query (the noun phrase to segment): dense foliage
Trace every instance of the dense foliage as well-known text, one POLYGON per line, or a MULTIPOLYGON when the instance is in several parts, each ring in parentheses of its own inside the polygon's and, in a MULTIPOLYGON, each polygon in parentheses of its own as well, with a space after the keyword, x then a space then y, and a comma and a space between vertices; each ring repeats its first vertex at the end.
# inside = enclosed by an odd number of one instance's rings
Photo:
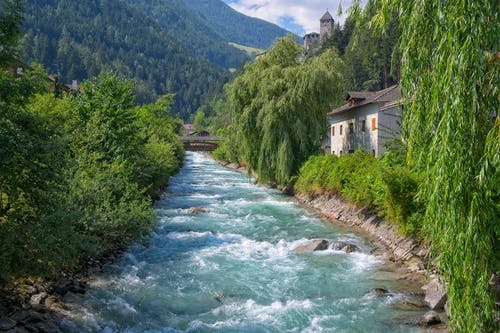
POLYGON ((177 38, 188 40, 190 36, 172 36, 168 29, 164 28, 140 11, 122 1, 89 0, 77 1, 55 0, 26 0, 24 28, 26 35, 23 41, 23 59, 28 62, 35 61, 42 63, 52 73, 59 73, 61 82, 69 82, 93 77, 104 71, 113 71, 136 81, 137 102, 151 102, 166 93, 176 93, 175 102, 172 109, 175 113, 186 119, 212 94, 220 90, 229 77, 229 73, 221 68, 205 60, 194 56, 190 49, 183 47, 177 38))
POLYGON ((255 171, 259 176, 259 181, 286 184, 309 155, 317 151, 326 133, 326 118, 325 111, 331 106, 341 90, 341 81, 340 72, 342 63, 334 51, 330 50, 315 58, 300 60, 302 49, 291 36, 280 40, 264 55, 260 57, 253 63, 246 66, 241 74, 228 85, 226 91, 229 111, 233 118, 231 122, 237 136, 229 139, 238 143, 240 156, 247 164, 249 171, 255 171))
POLYGON ((22 0, 2 0, 0 3, 0 64, 4 63, 8 59, 8 55, 13 53, 17 45, 17 40, 21 33, 19 26, 19 22, 21 21, 22 5, 22 0))
POLYGON ((21 276, 45 276, 77 269, 88 256, 97 256, 120 248, 149 231, 155 221, 150 198, 181 165, 182 147, 177 141, 175 132, 180 125, 167 114, 172 96, 166 96, 155 104, 138 108, 133 106, 133 87, 130 82, 108 74, 84 83, 82 93, 58 98, 48 90, 45 72, 37 66, 32 70, 16 76, 2 66, 0 73, 0 214, 0 283, 21 276))
POLYGON ((268 49, 275 41, 278 38, 286 36, 289 32, 281 28, 276 25, 260 19, 249 17, 238 12, 230 7, 221 0, 181 0, 201 16, 213 30, 226 40, 237 43, 242 45, 254 47, 260 49, 268 49))
POLYGON ((362 151, 358 151, 340 158, 334 155, 320 156, 312 156, 300 169, 299 176, 295 185, 296 190, 309 195, 326 194, 340 195, 348 201, 373 211, 382 217, 396 224, 402 234, 423 237, 420 221, 422 210, 422 205, 417 203, 414 199, 420 180, 418 175, 404 167, 398 160, 393 152, 386 153, 382 159, 376 158, 370 154, 362 151))
POLYGON ((401 32, 399 20, 393 11, 387 18, 386 31, 382 34, 371 25, 371 21, 380 6, 380 1, 371 0, 362 8, 358 1, 349 9, 347 18, 343 26, 335 25, 332 34, 322 45, 322 50, 336 48, 345 64, 343 73, 345 90, 364 91, 375 91, 384 89, 399 82, 400 76, 400 55, 398 42, 401 32))
MULTIPOLYGON (((213 25, 212 22, 206 19, 206 13, 198 13, 191 8, 193 1, 173 0, 127 0, 127 3, 132 7, 136 8, 154 20, 162 27, 184 47, 195 55, 204 58, 217 65, 227 69, 232 68, 240 68, 244 61, 249 60, 245 53, 229 44, 229 39, 218 31, 218 27, 213 25)), ((238 30, 241 24, 241 22, 230 26, 232 30, 238 30)), ((227 21, 223 21, 225 25, 229 23, 227 21)), ((224 3, 223 7, 228 7, 224 3)))
POLYGON ((495 304, 492 291, 488 281, 492 272, 500 268, 500 119, 498 113, 500 72, 498 55, 500 30, 498 1, 465 1, 461 2, 439 1, 383 1, 383 10, 377 19, 384 24, 391 9, 401 14, 402 85, 406 90, 407 107, 403 122, 405 139, 408 143, 408 163, 412 167, 425 173, 425 180, 420 186, 418 196, 427 200, 423 222, 430 235, 438 266, 448 284, 448 301, 452 328, 459 332, 481 332, 496 331, 494 315, 495 304))

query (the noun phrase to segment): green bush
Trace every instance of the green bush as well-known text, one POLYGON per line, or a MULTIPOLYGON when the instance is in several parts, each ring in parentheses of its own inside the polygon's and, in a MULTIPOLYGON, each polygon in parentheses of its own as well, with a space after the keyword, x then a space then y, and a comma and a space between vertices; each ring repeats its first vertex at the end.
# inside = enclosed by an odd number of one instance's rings
POLYGON ((411 216, 418 214, 420 206, 415 198, 418 188, 419 181, 415 173, 404 167, 397 166, 393 168, 386 168, 381 172, 381 177, 383 188, 383 195, 381 205, 384 213, 387 219, 396 223, 399 227, 401 232, 405 234, 412 234, 417 232, 421 228, 420 220, 411 216))
POLYGON ((404 234, 420 234, 421 225, 420 220, 421 206, 415 198, 419 183, 418 175, 399 164, 400 159, 394 157, 389 151, 383 159, 373 157, 368 153, 361 151, 355 151, 354 153, 341 157, 337 157, 333 155, 321 156, 312 156, 302 165, 295 187, 297 191, 311 195, 322 194, 340 195, 348 201, 355 204, 375 211, 379 215, 396 224, 400 232, 404 234))

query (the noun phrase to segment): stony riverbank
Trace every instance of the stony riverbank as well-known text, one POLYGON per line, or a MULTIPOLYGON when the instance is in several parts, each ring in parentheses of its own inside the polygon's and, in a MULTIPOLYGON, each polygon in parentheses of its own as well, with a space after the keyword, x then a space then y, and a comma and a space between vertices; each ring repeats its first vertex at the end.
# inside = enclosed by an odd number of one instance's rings
POLYGON ((101 270, 105 264, 113 261, 121 254, 120 250, 112 253, 108 253, 98 258, 92 258, 82 267, 80 272, 69 274, 62 274, 58 277, 50 279, 34 278, 19 279, 11 285, 0 290, 0 333, 25 333, 29 332, 42 333, 59 333, 58 323, 69 315, 69 310, 64 301, 64 297, 71 295, 83 295, 87 290, 88 282, 91 275, 101 270))

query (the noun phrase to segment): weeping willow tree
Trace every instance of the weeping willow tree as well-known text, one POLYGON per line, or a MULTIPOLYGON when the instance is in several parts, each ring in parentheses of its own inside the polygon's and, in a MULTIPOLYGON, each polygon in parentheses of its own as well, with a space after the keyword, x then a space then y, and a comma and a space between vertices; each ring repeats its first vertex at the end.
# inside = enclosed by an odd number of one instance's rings
POLYGON ((342 86, 341 70, 342 62, 333 50, 329 50, 314 58, 302 59, 302 47, 290 36, 280 40, 264 55, 245 67, 243 71, 227 88, 228 105, 235 116, 232 123, 236 124, 237 138, 243 159, 247 164, 249 171, 254 171, 258 174, 260 182, 273 182, 279 184, 286 184, 309 155, 317 151, 326 134, 326 114, 336 98, 341 98, 342 86))
POLYGON ((402 85, 406 90, 406 106, 404 118, 405 138, 408 144, 408 162, 411 167, 419 169, 426 175, 426 180, 419 189, 419 198, 426 202, 425 225, 430 235, 434 255, 439 268, 448 285, 448 305, 451 316, 451 328, 458 332, 490 332, 499 329, 494 319, 495 305, 492 290, 488 282, 492 272, 499 269, 500 201, 500 122, 498 113, 499 101, 499 54, 500 30, 498 1, 470 0, 465 1, 433 0, 381 0, 382 8, 377 19, 382 24, 390 10, 397 10, 400 14, 402 30, 401 47, 403 55, 402 64, 402 85))

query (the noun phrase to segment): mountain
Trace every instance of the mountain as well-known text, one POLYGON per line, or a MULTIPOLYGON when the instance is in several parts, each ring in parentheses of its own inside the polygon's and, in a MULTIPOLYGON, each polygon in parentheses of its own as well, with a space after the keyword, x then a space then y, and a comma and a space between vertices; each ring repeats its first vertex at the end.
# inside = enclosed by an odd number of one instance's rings
POLYGON ((221 0, 183 0, 186 5, 198 13, 210 26, 214 30, 221 36, 231 42, 260 49, 266 49, 270 47, 278 37, 282 37, 290 33, 276 25, 260 19, 249 17, 236 11, 221 0))
POLYGON ((229 44, 229 40, 224 36, 219 35, 212 25, 189 6, 186 6, 190 1, 176 0, 124 0, 128 5, 135 8, 148 16, 165 29, 187 49, 195 55, 204 58, 217 65, 227 69, 232 68, 239 68, 243 62, 250 59, 247 54, 229 44))
POLYGON ((235 11, 222 1, 176 0, 25 0, 25 21, 23 27, 26 33, 23 43, 23 61, 28 62, 35 61, 43 64, 50 73, 58 73, 62 82, 70 82, 75 79, 80 81, 98 74, 103 71, 115 71, 137 82, 138 103, 149 102, 166 93, 176 93, 173 111, 185 119, 189 118, 210 96, 221 90, 230 77, 229 69, 238 68, 258 52, 241 46, 267 49, 277 37, 285 35, 286 31, 270 23, 247 17, 235 11))
POLYGON ((61 82, 69 82, 74 79, 81 80, 97 75, 102 71, 115 71, 137 81, 138 102, 148 102, 165 93, 171 92, 176 93, 174 112, 186 119, 212 94, 221 90, 223 85, 229 78, 229 72, 195 55, 164 28, 143 12, 121 0, 25 0, 25 21, 23 27, 26 33, 23 43, 23 60, 27 62, 36 61, 42 63, 50 73, 60 73, 61 82))

